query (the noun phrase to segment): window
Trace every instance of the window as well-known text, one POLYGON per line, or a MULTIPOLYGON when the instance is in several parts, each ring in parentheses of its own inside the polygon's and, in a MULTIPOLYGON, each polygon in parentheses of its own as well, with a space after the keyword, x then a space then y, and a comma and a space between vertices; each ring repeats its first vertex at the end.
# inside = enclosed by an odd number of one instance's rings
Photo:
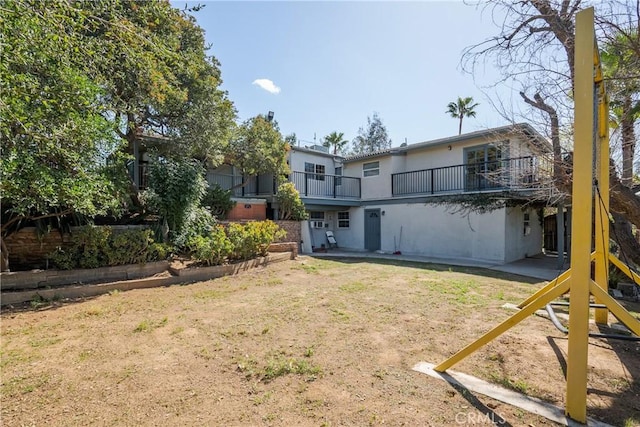
POLYGON ((311 223, 311 227, 314 228, 322 228, 324 227, 324 223, 325 213, 322 211, 312 211, 310 212, 309 213, 309 219, 311 223))
POLYGON ((325 165, 316 164, 305 162, 305 173, 312 175, 307 175, 307 178, 316 180, 325 181, 325 165))
POLYGON ((345 211, 343 212, 338 212, 338 228, 349 228, 350 224, 350 220, 349 211, 345 211))
POLYGON ((524 225, 523 234, 526 236, 530 234, 531 232, 530 221, 530 217, 529 213, 524 213, 524 222, 523 220, 524 225))
POLYGON ((379 175, 379 162, 372 162, 368 163, 364 163, 363 166, 363 176, 366 177, 375 176, 379 175))
POLYGON ((335 176, 336 174, 335 181, 335 185, 337 186, 341 185, 342 167, 336 167, 335 170, 335 176))
POLYGON ((324 221, 325 217, 325 213, 322 211, 311 211, 310 213, 309 211, 310 219, 311 220, 315 220, 324 221))

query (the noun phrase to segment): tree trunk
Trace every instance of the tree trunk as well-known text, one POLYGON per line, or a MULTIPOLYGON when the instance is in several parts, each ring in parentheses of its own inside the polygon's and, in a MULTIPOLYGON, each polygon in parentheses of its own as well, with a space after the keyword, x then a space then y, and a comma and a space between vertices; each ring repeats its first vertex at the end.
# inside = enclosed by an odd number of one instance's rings
POLYGON ((459 135, 461 135, 462 125, 463 120, 463 116, 461 115, 460 114, 459 125, 459 135))
POLYGON ((10 271, 9 270, 9 263, 8 254, 9 256, 8 250, 1 235, 0 236, 0 272, 10 271))

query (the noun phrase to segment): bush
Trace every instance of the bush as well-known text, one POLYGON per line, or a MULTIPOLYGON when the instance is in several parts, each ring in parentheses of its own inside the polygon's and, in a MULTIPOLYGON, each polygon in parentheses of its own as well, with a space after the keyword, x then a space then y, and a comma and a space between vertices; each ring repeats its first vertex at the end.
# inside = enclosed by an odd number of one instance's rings
POLYGON ((230 190, 224 190, 217 184, 212 187, 207 188, 201 203, 203 206, 207 207, 214 216, 218 218, 225 219, 228 214, 234 207, 237 203, 231 199, 232 193, 230 190))
POLYGON ((197 261, 204 263, 209 266, 222 264, 227 257, 231 254, 232 248, 232 244, 221 225, 216 225, 207 236, 200 235, 194 236, 190 239, 187 246, 193 258, 197 261))
POLYGON ((278 188, 276 196, 279 206, 279 215, 281 220, 289 220, 300 221, 308 219, 308 214, 305 210, 304 205, 296 188, 292 182, 286 182, 281 184, 278 188))
POLYGON ((217 221, 207 209, 202 207, 196 207, 189 211, 184 225, 180 234, 175 236, 174 243, 180 248, 185 248, 191 240, 198 236, 208 236, 217 225, 217 221))
POLYGON ((268 246, 277 238, 284 237, 286 231, 282 230, 273 221, 268 220, 264 221, 256 221, 250 222, 245 225, 235 223, 229 224, 226 231, 233 248, 230 258, 236 260, 247 260, 259 256, 263 256, 267 254, 268 246))
POLYGON ((72 236, 72 246, 66 250, 59 248, 49 256, 58 269, 91 268, 129 264, 135 264, 165 259, 170 251, 170 247, 164 244, 156 243, 153 239, 153 234, 151 230, 126 230, 119 233, 113 233, 111 228, 106 227, 84 226, 75 231, 72 236))

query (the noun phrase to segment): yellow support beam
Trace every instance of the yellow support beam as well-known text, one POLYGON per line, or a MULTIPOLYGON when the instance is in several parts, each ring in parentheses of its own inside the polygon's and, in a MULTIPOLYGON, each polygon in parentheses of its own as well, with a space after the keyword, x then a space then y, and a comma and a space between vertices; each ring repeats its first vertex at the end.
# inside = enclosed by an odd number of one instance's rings
POLYGON ((636 284, 640 286, 640 275, 634 272, 625 264, 614 255, 609 252, 609 260, 626 275, 636 284))
POLYGON ((592 281, 590 285, 590 291, 596 298, 606 304, 610 311, 630 330, 636 335, 640 336, 640 321, 633 317, 628 311, 606 292, 596 283, 592 281))
POLYGON ((521 310, 517 312, 472 343, 468 345, 446 360, 433 368, 438 372, 443 372, 508 330, 552 301, 565 293, 569 290, 569 281, 565 280, 543 294, 539 296, 536 300, 521 310))
POLYGON ((587 369, 588 363, 589 303, 590 298, 591 266, 593 186, 594 112, 594 51, 595 47, 594 16, 594 8, 588 8, 576 14, 575 61, 575 78, 574 91, 575 113, 572 203, 575 208, 572 211, 572 229, 570 294, 568 339, 566 413, 571 418, 582 423, 586 422, 587 369))
MULTIPOLYGON (((598 193, 596 194, 595 223, 595 282, 607 293, 608 287, 609 262, 608 258, 609 248, 609 219, 608 215, 609 207, 609 121, 608 113, 609 108, 605 85, 602 76, 599 54, 597 47, 594 51, 596 71, 596 83, 598 91, 598 134, 597 165, 598 193)), ((597 324, 608 324, 608 310, 604 308, 596 308, 594 316, 597 324)), ((604 303, 596 298, 596 303, 604 303)))

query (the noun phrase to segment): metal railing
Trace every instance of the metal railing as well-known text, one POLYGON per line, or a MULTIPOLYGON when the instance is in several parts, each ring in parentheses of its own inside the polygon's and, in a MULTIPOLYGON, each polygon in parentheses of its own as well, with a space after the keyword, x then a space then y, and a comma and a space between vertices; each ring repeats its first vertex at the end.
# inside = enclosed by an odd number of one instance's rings
POLYGON ((206 176, 207 181, 210 186, 218 185, 224 190, 231 190, 234 197, 261 196, 275 194, 273 175, 265 175, 244 177, 237 175, 216 174, 209 171, 206 176), (245 185, 242 185, 244 181, 245 185))
POLYGON ((359 199, 361 196, 361 183, 360 178, 337 175, 319 174, 308 172, 293 172, 289 175, 289 179, 294 185, 302 197, 344 198, 359 199))
MULTIPOLYGON (((289 176, 289 181, 292 182, 302 197, 341 198, 359 199, 361 193, 360 178, 302 172, 292 172, 289 176)), ((276 193, 275 182, 272 175, 265 175, 245 177, 246 185, 241 186, 243 181, 241 176, 219 174, 208 172, 206 178, 209 185, 218 185, 225 190, 232 190, 233 196, 238 197, 272 195, 276 193)))
POLYGON ((496 190, 520 190, 540 188, 545 174, 545 168, 541 167, 541 162, 537 157, 529 156, 501 160, 428 169, 392 174, 392 196, 398 196, 424 194, 478 192, 496 190))

